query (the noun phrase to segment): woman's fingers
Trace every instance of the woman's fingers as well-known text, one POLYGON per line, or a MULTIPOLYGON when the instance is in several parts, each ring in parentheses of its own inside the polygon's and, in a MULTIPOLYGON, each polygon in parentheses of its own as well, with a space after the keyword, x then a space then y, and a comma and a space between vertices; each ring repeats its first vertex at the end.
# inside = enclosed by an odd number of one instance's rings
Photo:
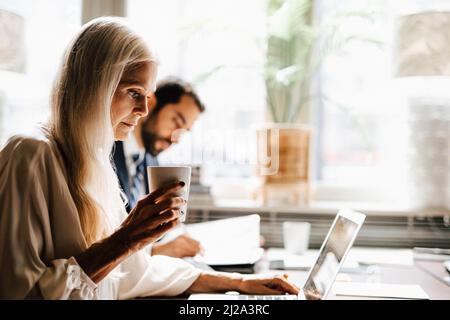
POLYGON ((136 237, 139 242, 145 241, 148 238, 155 238, 151 241, 154 241, 165 233, 161 233, 161 227, 169 226, 169 227, 175 223, 175 226, 179 221, 179 213, 174 210, 172 211, 168 211, 158 217, 157 221, 151 219, 145 223, 141 223, 135 231, 136 237))
POLYGON ((179 197, 173 197, 164 200, 153 206, 155 211, 159 213, 161 213, 167 210, 174 209, 178 209, 187 202, 183 198, 179 197))
POLYGON ((166 193, 159 197, 155 199, 154 203, 157 204, 167 199, 179 196, 177 193, 169 192, 167 193, 166 193))
POLYGON ((179 209, 185 202, 184 198, 178 197, 174 197, 164 200, 157 204, 150 204, 145 206, 141 209, 138 209, 135 214, 136 220, 137 222, 141 222, 145 220, 159 216, 166 211, 169 211, 173 209, 179 209))
POLYGON ((274 278, 254 279, 248 279, 243 291, 247 293, 260 294, 274 295, 287 294, 285 293, 296 295, 300 290, 288 282, 285 277, 278 276, 274 278))
POLYGON ((155 202, 156 200, 167 193, 173 193, 179 190, 184 187, 185 183, 181 181, 175 181, 177 182, 170 183, 164 186, 159 188, 141 200, 143 201, 143 205, 156 203, 155 202))
POLYGON ((130 223, 134 220, 141 221, 146 219, 150 216, 156 215, 168 209, 183 205, 186 202, 178 200, 170 200, 176 198, 175 192, 182 188, 184 186, 184 182, 176 181, 160 188, 143 198, 139 200, 136 206, 132 210, 128 216, 122 224, 122 225, 126 225, 130 223))
POLYGON ((297 294, 299 293, 299 289, 295 286, 286 280, 286 277, 277 277, 272 279, 268 285, 270 287, 277 290, 281 290, 283 292, 290 294, 297 294))
POLYGON ((260 283, 257 289, 255 288, 257 293, 255 294, 268 295, 279 295, 283 293, 282 291, 274 289, 269 287, 265 284, 264 283, 260 283))
POLYGON ((179 223, 180 212, 178 209, 187 202, 181 197, 174 196, 174 192, 180 189, 184 186, 184 182, 175 182, 158 189, 146 197, 138 201, 139 202, 122 224, 122 228, 127 228, 129 233, 130 245, 136 248, 140 248, 148 242, 153 242, 159 238, 172 228, 179 223), (155 203, 156 199, 159 202, 155 203))
POLYGON ((142 234, 142 238, 141 238, 143 242, 148 243, 153 242, 157 240, 170 230, 179 224, 180 222, 177 218, 166 223, 162 224, 157 227, 146 232, 142 234))
POLYGON ((179 210, 172 209, 174 210, 168 210, 163 213, 156 216, 151 216, 141 221, 136 225, 134 233, 136 234, 143 233, 154 230, 155 229, 161 225, 169 222, 173 220, 179 219, 180 215, 179 210))
POLYGON ((160 215, 148 220, 146 224, 146 228, 154 229, 158 227, 163 224, 170 222, 172 220, 179 219, 180 215, 180 214, 179 210, 173 209, 169 210, 168 210, 161 214, 160 215))

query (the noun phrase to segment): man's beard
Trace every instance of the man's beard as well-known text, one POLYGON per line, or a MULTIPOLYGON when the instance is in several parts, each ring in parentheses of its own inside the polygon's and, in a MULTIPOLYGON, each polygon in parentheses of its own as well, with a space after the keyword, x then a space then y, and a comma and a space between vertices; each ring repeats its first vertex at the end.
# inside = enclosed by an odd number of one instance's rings
POLYGON ((170 146, 171 142, 171 141, 164 138, 147 130, 146 131, 144 127, 142 127, 141 131, 141 135, 144 145, 146 152, 150 153, 153 157, 157 157, 159 153, 163 151, 164 150, 157 150, 155 147, 157 141, 165 141, 169 143, 170 146))

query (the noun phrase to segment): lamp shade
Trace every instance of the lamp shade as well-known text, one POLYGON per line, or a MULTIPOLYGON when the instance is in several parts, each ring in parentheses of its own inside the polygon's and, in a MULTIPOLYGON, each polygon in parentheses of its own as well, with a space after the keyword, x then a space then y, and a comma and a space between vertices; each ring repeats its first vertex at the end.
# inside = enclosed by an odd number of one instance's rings
POLYGON ((0 70, 3 70, 17 72, 25 72, 25 48, 24 41, 25 43, 24 30, 24 18, 10 11, 0 9, 0 70))
POLYGON ((396 36, 396 41, 394 57, 395 76, 399 77, 418 76, 450 76, 450 12, 423 12, 415 14, 403 16, 399 18, 396 36))
POLYGON ((436 90, 436 84, 447 92, 447 88, 441 80, 450 76, 450 12, 423 12, 400 17, 398 21, 394 58, 395 76, 400 77, 421 77, 421 83, 413 83, 406 94, 408 98, 407 121, 408 144, 407 155, 408 180, 407 184, 409 203, 414 209, 434 209, 446 212, 450 209, 450 138, 449 134, 450 122, 450 100, 447 96, 439 97, 436 90), (440 78, 437 82, 427 77, 440 78))

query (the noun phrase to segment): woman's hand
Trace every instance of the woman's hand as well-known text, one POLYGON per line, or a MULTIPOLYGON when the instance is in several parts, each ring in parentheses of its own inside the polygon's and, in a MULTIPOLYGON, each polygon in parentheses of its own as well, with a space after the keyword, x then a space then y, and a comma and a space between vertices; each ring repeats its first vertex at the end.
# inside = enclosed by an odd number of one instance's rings
POLYGON ((296 295, 299 293, 299 289, 294 285, 287 281, 288 276, 285 274, 282 276, 271 276, 251 275, 247 275, 243 276, 240 284, 237 289, 242 293, 252 294, 269 295, 274 295, 289 294, 296 295))
POLYGON ((236 291, 247 294, 273 295, 290 294, 298 294, 299 290, 296 286, 287 281, 287 275, 279 276, 275 276, 271 275, 267 276, 261 275, 242 275, 237 273, 215 272, 203 272, 191 286, 187 291, 187 293, 198 293, 236 291))
POLYGON ((127 218, 113 236, 121 245, 123 245, 133 252, 137 251, 149 244, 159 239, 168 231, 174 227, 179 223, 180 211, 180 207, 186 203, 186 200, 173 194, 184 186, 184 182, 176 182, 167 185, 156 190, 144 198, 142 198, 132 210, 127 218))
POLYGON ((181 205, 185 204, 185 200, 173 194, 184 186, 184 182, 176 182, 158 189, 139 201, 122 224, 120 228, 110 236, 93 244, 86 250, 75 256, 76 260, 85 273, 96 283, 102 280, 106 275, 131 254, 139 250, 148 244, 155 241, 161 237, 169 230, 179 223, 178 219, 180 215, 179 209, 181 205))

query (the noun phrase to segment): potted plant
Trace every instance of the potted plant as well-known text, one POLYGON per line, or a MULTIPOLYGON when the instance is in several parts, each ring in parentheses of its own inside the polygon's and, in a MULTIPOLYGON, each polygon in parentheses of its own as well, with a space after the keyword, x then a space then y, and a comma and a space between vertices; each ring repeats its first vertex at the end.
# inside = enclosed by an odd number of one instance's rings
POLYGON ((317 65, 316 61, 312 61, 312 53, 318 36, 312 24, 312 13, 313 5, 312 0, 268 0, 268 11, 269 17, 265 74, 266 93, 268 110, 271 122, 257 130, 258 172, 262 180, 261 194, 264 202, 268 202, 269 194, 275 195, 278 188, 282 197, 275 197, 279 200, 287 200, 292 203, 305 202, 310 202, 311 141, 312 127, 307 124, 302 124, 307 116, 303 111, 307 111, 306 107, 310 100, 311 77, 317 65))
POLYGON ((287 200, 292 203, 309 202, 311 197, 311 139, 313 131, 309 117, 311 107, 310 103, 316 99, 326 99, 322 92, 320 95, 312 93, 312 81, 322 62, 330 53, 345 52, 346 45, 352 41, 368 42, 380 46, 382 42, 356 30, 351 34, 339 29, 348 18, 358 18, 370 21, 375 13, 367 11, 345 12, 334 16, 318 25, 313 24, 313 0, 268 0, 267 8, 269 19, 267 34, 267 48, 264 80, 265 78, 268 115, 271 121, 257 131, 258 153, 257 171, 262 180, 262 199, 267 202, 269 193, 274 196, 278 190, 281 197, 276 196, 277 200, 287 200))

